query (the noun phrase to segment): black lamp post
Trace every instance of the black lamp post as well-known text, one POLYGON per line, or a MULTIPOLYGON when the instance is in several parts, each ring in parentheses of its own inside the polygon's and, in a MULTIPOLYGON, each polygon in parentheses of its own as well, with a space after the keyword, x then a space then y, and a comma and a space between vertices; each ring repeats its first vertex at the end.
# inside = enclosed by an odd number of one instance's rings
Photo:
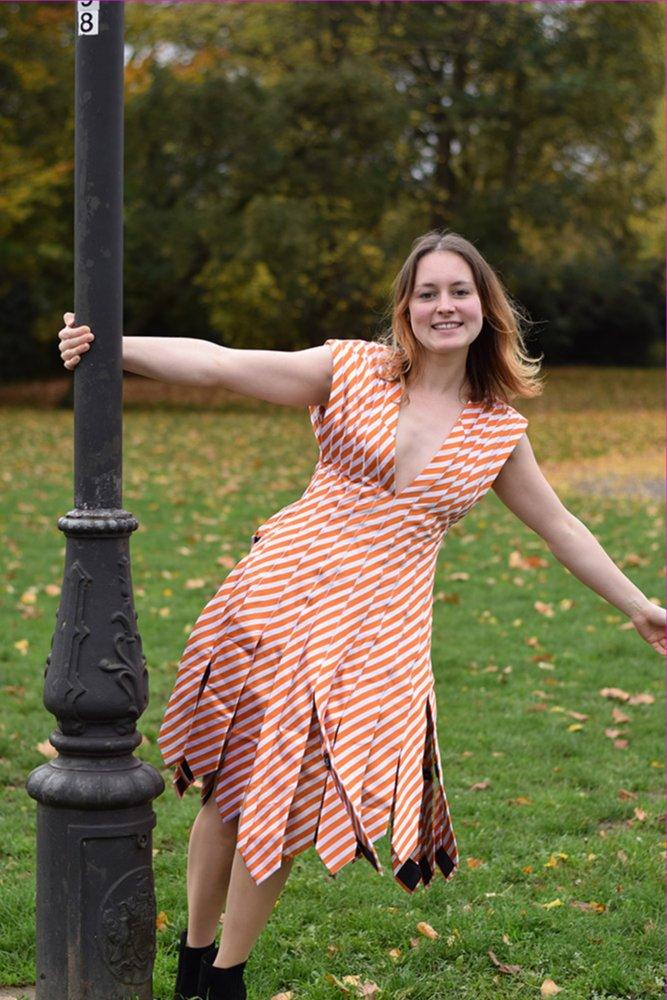
POLYGON ((133 603, 128 540, 138 521, 122 507, 122 208, 123 186, 123 2, 78 3, 77 8, 75 182, 75 316, 96 331, 95 350, 83 358, 74 374, 75 448, 75 508, 57 522, 67 539, 63 588, 45 681, 45 705, 58 719, 50 739, 59 756, 34 770, 28 778, 27 791, 37 802, 37 1000, 151 1000, 155 936, 155 903, 152 867, 153 799, 165 789, 159 772, 132 756, 141 738, 135 726, 148 701, 147 673, 133 603))

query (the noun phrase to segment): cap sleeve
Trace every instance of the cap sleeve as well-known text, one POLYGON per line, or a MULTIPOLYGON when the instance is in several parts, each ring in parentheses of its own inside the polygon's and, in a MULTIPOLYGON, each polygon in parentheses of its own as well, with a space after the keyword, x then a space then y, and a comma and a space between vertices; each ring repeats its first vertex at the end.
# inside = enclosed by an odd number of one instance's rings
POLYGON ((333 366, 331 388, 326 406, 314 404, 308 406, 310 421, 321 450, 343 429, 351 414, 355 395, 368 373, 368 355, 369 341, 347 339, 326 339, 325 344, 331 351, 333 366))

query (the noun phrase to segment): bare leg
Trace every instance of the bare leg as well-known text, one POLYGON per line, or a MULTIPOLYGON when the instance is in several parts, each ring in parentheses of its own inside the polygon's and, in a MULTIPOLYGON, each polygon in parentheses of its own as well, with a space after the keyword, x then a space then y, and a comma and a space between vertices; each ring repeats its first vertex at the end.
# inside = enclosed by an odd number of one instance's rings
POLYGON ((234 855, 221 942, 214 966, 228 968, 247 960, 256 940, 268 921, 278 897, 292 868, 294 858, 284 858, 281 867, 258 886, 249 873, 241 855, 237 850, 234 855))
POLYGON ((225 906, 236 845, 238 817, 223 824, 213 793, 199 811, 192 826, 189 843, 187 877, 188 917, 187 946, 196 948, 207 946, 214 940, 221 913, 225 906))

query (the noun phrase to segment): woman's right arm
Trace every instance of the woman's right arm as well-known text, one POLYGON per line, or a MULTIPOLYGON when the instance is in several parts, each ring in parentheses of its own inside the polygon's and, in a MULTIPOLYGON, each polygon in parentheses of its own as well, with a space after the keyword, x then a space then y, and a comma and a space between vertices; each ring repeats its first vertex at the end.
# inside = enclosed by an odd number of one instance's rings
MULTIPOLYGON (((123 337, 123 370, 166 382, 207 387, 220 386, 241 394, 285 405, 326 405, 330 391, 332 372, 332 355, 325 345, 293 352, 232 349, 203 340, 187 338, 123 337)), ((92 345, 95 337, 87 326, 74 326, 74 314, 65 313, 65 327, 59 332, 61 357, 66 368, 72 370, 92 345)))

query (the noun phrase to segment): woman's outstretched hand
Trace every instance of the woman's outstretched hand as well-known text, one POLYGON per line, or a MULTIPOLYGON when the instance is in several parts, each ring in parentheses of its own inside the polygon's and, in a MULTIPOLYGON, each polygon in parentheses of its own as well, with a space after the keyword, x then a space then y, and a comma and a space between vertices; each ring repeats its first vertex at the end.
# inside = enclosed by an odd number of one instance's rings
POLYGON ((634 613, 631 618, 632 623, 639 634, 660 654, 665 655, 667 651, 666 646, 665 632, 667 621, 667 609, 649 603, 641 612, 634 613))
POLYGON ((88 326, 75 326, 75 317, 73 313, 67 311, 63 316, 65 327, 59 331, 60 347, 60 353, 66 369, 73 370, 80 360, 82 354, 89 350, 94 337, 88 326))

